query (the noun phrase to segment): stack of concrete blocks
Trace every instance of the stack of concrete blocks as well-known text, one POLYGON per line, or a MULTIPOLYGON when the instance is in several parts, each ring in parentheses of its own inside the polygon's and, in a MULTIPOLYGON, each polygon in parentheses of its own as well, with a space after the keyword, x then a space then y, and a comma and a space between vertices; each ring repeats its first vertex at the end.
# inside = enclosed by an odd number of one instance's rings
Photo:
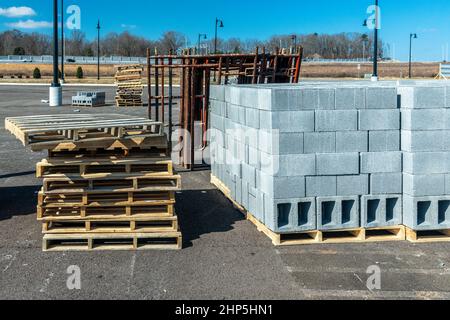
POLYGON ((88 106, 90 107, 105 106, 106 96, 105 92, 98 92, 100 91, 93 92, 89 92, 79 91, 76 96, 72 96, 72 106, 88 106))
POLYGON ((400 112, 395 86, 325 83, 313 83, 303 86, 213 86, 211 90, 211 127, 213 131, 211 156, 212 174, 222 181, 231 192, 231 197, 275 233, 290 233, 319 230, 323 231, 391 226, 402 224, 402 155, 400 147, 400 112))
POLYGON ((402 109, 402 148, 404 155, 403 184, 404 188, 404 224, 411 229, 418 231, 425 231, 450 229, 450 88, 434 83, 424 86, 402 86, 398 88, 402 109))

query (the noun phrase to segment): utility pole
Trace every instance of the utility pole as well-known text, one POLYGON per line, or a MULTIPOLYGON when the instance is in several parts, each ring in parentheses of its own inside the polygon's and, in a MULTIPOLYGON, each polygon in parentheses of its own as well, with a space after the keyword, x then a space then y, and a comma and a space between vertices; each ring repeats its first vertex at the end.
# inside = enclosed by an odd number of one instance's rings
POLYGON ((416 33, 411 33, 410 36, 410 40, 409 57, 409 77, 411 80, 412 76, 412 40, 418 38, 416 33))
POLYGON ((53 57, 53 81, 50 88, 49 93, 49 105, 52 107, 57 107, 62 105, 62 89, 59 80, 58 60, 59 52, 58 41, 59 37, 58 28, 58 0, 53 0, 53 44, 54 48, 53 57))
POLYGON ((224 24, 223 21, 217 18, 216 17, 215 26, 215 35, 214 50, 214 54, 217 54, 217 50, 218 36, 218 28, 224 28, 224 24))
MULTIPOLYGON (((374 23, 374 47, 373 66, 373 70, 372 81, 378 81, 378 30, 380 26, 379 23, 380 14, 379 5, 379 1, 375 0, 375 19, 373 19, 374 23)), ((366 19, 363 26, 368 27, 368 20, 366 19)))
POLYGON ((201 53, 201 40, 202 38, 206 40, 207 39, 207 35, 205 34, 199 34, 198 37, 198 55, 202 54, 201 53))
POLYGON ((65 50, 64 45, 65 41, 64 34, 64 0, 61 0, 61 42, 62 40, 61 47, 61 79, 64 83, 65 80, 64 63, 65 50))
POLYGON ((98 33, 97 44, 97 71, 98 75, 97 79, 100 80, 100 33, 101 25, 100 27, 100 22, 98 19, 97 29, 98 33))

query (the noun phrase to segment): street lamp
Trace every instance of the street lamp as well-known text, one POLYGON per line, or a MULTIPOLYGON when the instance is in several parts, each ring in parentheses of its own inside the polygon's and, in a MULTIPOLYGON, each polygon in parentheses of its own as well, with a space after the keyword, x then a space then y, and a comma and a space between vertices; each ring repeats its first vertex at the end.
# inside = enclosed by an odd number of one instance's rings
POLYGON ((49 105, 52 107, 57 107, 62 105, 62 90, 61 85, 59 81, 58 62, 59 51, 58 44, 59 33, 58 32, 58 0, 53 0, 53 44, 54 48, 53 57, 53 81, 50 88, 49 93, 49 105))
POLYGON ((201 39, 207 40, 205 39, 207 39, 207 35, 205 34, 199 34, 198 37, 198 53, 200 56, 201 48, 201 39))
POLYGON ((64 62, 65 51, 64 44, 65 43, 64 36, 64 0, 61 0, 61 42, 62 40, 61 49, 61 80, 64 81, 65 81, 64 62))
MULTIPOLYGON (((375 15, 375 19, 371 20, 375 22, 374 35, 374 49, 373 66, 373 70, 372 81, 378 81, 378 38, 379 18, 379 1, 375 0, 375 11, 376 9, 375 15)), ((367 18, 364 22, 363 26, 368 27, 368 21, 367 18)))
POLYGON ((98 19, 97 29, 98 33, 97 46, 97 67, 98 75, 97 79, 100 80, 100 33, 101 25, 100 27, 100 22, 98 19))
POLYGON ((412 76, 412 40, 418 38, 417 34, 413 33, 411 33, 410 36, 410 42, 409 59, 409 77, 411 80, 412 76))
POLYGON ((214 54, 217 54, 217 50, 218 34, 218 28, 224 28, 224 24, 223 21, 217 18, 216 17, 215 26, 215 37, 214 50, 214 54))
POLYGON ((296 53, 297 45, 297 35, 293 34, 295 35, 292 35, 291 40, 292 38, 293 48, 294 53, 296 53))

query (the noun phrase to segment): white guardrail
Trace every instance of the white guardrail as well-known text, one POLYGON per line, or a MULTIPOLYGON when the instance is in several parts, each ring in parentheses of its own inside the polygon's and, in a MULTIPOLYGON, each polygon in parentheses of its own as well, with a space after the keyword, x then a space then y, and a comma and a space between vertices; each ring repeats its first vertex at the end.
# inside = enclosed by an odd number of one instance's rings
MULTIPOLYGON (((49 64, 53 63, 53 57, 49 55, 39 56, 24 56, 11 55, 7 56, 0 56, 0 63, 34 63, 49 64)), ((132 57, 112 56, 107 57, 100 57, 100 64, 130 64, 134 63, 145 64, 147 59, 144 57, 132 57)), ((65 63, 70 64, 97 64, 97 57, 73 56, 65 56, 65 63)), ((62 59, 59 57, 59 61, 62 59)))

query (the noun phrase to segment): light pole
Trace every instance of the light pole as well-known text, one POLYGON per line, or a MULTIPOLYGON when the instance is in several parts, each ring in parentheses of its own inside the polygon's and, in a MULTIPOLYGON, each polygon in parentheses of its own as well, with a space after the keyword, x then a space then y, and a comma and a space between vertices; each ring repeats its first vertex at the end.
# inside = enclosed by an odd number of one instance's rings
POLYGON ((100 22, 98 19, 97 29, 98 33, 97 44, 97 71, 98 75, 97 79, 100 80, 100 33, 101 25, 100 27, 100 22))
POLYGON ((64 63, 65 50, 64 45, 64 0, 61 0, 61 42, 62 40, 61 47, 61 79, 64 83, 65 80, 64 63))
POLYGON ((409 77, 411 80, 412 76, 412 40, 418 38, 417 34, 413 33, 411 33, 410 36, 410 40, 409 57, 409 77))
POLYGON ((293 49, 293 53, 296 53, 297 45, 297 35, 293 34, 295 35, 292 35, 291 40, 292 38, 293 49))
POLYGON ((217 18, 216 17, 215 26, 215 35, 214 50, 214 54, 217 54, 217 50, 218 34, 218 28, 224 28, 224 24, 223 21, 217 18))
POLYGON ((58 62, 59 51, 58 42, 59 37, 58 28, 58 0, 53 0, 53 44, 54 48, 53 57, 53 81, 50 88, 49 93, 49 105, 52 107, 57 107, 62 105, 62 90, 61 85, 59 81, 58 62))
POLYGON ((201 39, 207 40, 205 39, 207 39, 207 35, 205 34, 199 34, 198 37, 198 53, 200 56, 201 52, 201 39))
MULTIPOLYGON (((378 81, 378 38, 379 18, 379 1, 375 0, 375 16, 374 23, 375 21, 374 34, 374 49, 373 66, 373 70, 372 81, 378 81)), ((364 22, 363 26, 367 27, 368 26, 368 22, 367 18, 364 22)))

